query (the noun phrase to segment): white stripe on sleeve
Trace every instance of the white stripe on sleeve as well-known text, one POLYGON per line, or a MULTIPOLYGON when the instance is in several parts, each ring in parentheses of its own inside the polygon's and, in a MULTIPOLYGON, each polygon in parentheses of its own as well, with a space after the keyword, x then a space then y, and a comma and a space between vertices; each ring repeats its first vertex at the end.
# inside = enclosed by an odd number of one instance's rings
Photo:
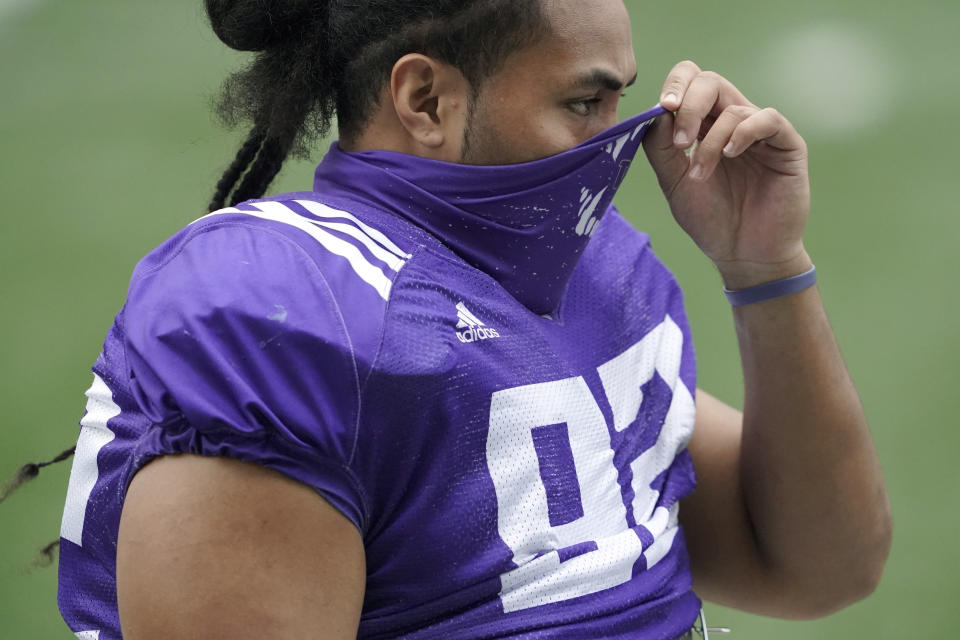
POLYGON ((95 374, 93 384, 86 393, 87 397, 86 414, 80 422, 81 428, 71 470, 61 528, 61 537, 82 547, 82 535, 86 511, 90 496, 99 476, 97 457, 102 448, 114 439, 115 435, 107 426, 108 421, 121 413, 119 406, 113 400, 112 392, 101 378, 95 374))
POLYGON ((263 202, 253 205, 261 210, 254 211, 231 208, 221 210, 203 217, 226 214, 242 214, 289 225, 307 233, 329 252, 345 258, 355 273, 365 282, 372 286, 384 300, 388 299, 392 284, 391 280, 385 276, 382 270, 367 259, 355 245, 323 230, 309 220, 298 214, 280 202, 263 202))
POLYGON ((302 206, 312 214, 318 217, 331 218, 344 218, 353 222, 371 238, 398 257, 404 259, 412 258, 411 254, 404 252, 380 231, 366 224, 348 212, 335 209, 318 202, 303 200, 295 201, 302 206))

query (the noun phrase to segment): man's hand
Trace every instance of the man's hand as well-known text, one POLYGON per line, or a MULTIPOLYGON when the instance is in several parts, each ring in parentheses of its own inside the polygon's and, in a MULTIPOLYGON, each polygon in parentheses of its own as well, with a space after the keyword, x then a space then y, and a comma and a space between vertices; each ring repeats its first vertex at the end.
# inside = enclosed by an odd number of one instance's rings
MULTIPOLYGON (((891 531, 890 511, 880 467, 860 402, 833 336, 816 286, 796 294, 736 308, 733 312, 739 342, 745 389, 743 414, 698 390, 695 432, 689 448, 697 470, 698 488, 681 509, 697 591, 707 599, 760 614, 796 618, 821 617, 867 595, 877 586, 890 547, 891 531)), ((810 206, 806 144, 786 119, 774 110, 756 108, 728 80, 684 61, 673 68, 663 88, 662 105, 676 114, 661 117, 643 143, 678 223, 717 265, 728 289, 739 289, 799 274, 812 265, 801 241, 810 206)))
POLYGON ((778 111, 756 107, 730 82, 716 73, 703 71, 694 63, 687 61, 677 64, 669 74, 662 90, 661 104, 676 114, 663 116, 644 141, 646 152, 678 223, 717 266, 728 288, 738 289, 798 274, 811 267, 801 237, 811 208, 806 144, 790 123, 778 111))

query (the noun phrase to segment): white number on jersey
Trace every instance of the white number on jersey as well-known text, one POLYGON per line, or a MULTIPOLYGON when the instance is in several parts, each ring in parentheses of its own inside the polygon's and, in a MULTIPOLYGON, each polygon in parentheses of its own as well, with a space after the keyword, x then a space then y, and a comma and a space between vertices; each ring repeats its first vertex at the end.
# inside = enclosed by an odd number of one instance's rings
POLYGON ((654 479, 667 470, 692 435, 695 400, 679 378, 683 333, 669 317, 637 344, 598 369, 604 392, 612 408, 615 431, 624 432, 636 419, 643 400, 641 388, 657 373, 674 392, 657 443, 629 463, 633 479, 632 520, 648 530, 655 541, 645 550, 636 531, 630 527, 618 479, 610 433, 600 408, 583 376, 498 391, 492 396, 486 458, 497 496, 499 534, 511 550, 516 568, 501 575, 501 601, 506 612, 531 608, 605 590, 630 581, 635 563, 643 554, 648 568, 656 564, 670 549, 677 529, 677 508, 658 507, 659 492, 650 487, 654 479))

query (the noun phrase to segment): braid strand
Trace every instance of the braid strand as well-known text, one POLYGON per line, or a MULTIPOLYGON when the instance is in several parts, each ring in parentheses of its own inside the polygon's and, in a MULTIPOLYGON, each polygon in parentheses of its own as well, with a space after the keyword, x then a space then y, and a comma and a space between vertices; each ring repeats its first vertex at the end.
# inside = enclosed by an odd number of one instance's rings
POLYGON ((55 458, 45 462, 24 464, 14 475, 13 477, 0 488, 0 504, 4 501, 13 493, 23 485, 37 476, 41 468, 60 462, 67 459, 75 453, 76 446, 73 446, 57 455, 55 458))
POLYGON ((241 177, 245 173, 263 145, 265 136, 259 128, 254 127, 239 150, 234 160, 224 173, 217 185, 212 199, 208 207, 208 211, 213 212, 225 207, 227 199, 241 177))

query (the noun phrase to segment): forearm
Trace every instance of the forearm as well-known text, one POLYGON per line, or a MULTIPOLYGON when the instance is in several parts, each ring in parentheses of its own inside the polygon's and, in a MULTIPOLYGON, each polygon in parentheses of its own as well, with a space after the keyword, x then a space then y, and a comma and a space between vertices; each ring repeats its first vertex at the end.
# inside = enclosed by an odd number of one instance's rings
MULTIPOLYGON (((815 287, 792 295, 743 306, 734 310, 747 392, 742 421, 710 399, 698 406, 697 427, 690 446, 701 484, 687 503, 692 508, 685 518, 695 576, 702 588, 724 603, 792 618, 821 615, 862 597, 875 587, 890 544, 889 509, 878 462, 860 403, 842 360, 815 287)), ((802 239, 811 203, 807 145, 791 123, 775 109, 756 107, 727 79, 686 60, 673 67, 663 87, 662 105, 673 112, 672 119, 662 119, 643 142, 676 221, 719 269, 728 289, 742 289, 804 273, 811 267, 802 239)))
MULTIPOLYGON (((815 287, 797 294, 733 310, 740 347, 745 385, 741 470, 744 498, 761 556, 771 575, 787 588, 814 600, 810 607, 837 608, 870 592, 876 584, 890 545, 889 507, 878 460, 856 390, 848 374, 827 319, 818 291, 815 287)), ((738 277, 726 275, 724 280, 735 285, 738 277)))

